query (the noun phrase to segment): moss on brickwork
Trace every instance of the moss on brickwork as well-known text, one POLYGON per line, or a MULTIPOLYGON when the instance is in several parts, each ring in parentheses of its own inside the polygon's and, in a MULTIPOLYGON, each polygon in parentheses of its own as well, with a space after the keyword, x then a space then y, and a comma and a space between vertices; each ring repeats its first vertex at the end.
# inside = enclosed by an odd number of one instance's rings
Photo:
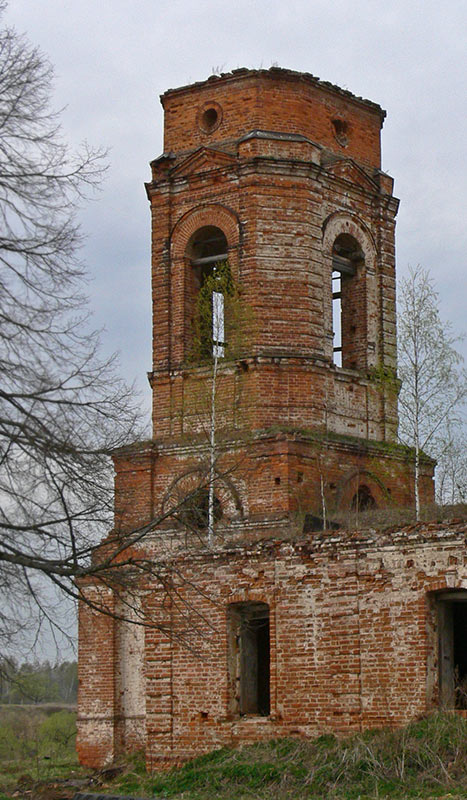
MULTIPOLYGON (((275 425, 260 432, 259 436, 277 436, 281 434, 302 438, 308 441, 318 443, 319 445, 337 443, 357 448, 363 452, 385 454, 400 458, 406 461, 413 461, 415 457, 415 449, 399 442, 387 441, 378 441, 336 432, 330 430, 326 431, 287 425, 275 425)), ((428 464, 434 463, 432 458, 421 452, 421 459, 428 464)))

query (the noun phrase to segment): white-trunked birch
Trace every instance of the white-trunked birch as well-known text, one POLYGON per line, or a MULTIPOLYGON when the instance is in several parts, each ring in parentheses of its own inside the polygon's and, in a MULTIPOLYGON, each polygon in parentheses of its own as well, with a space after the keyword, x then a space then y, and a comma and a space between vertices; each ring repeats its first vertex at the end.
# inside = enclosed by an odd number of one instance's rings
POLYGON ((465 503, 467 499, 467 433, 464 425, 460 425, 455 421, 449 422, 443 434, 443 440, 437 453, 436 484, 436 500, 441 505, 448 504, 465 503))
POLYGON ((428 271, 418 266, 409 270, 408 276, 401 281, 399 289, 398 318, 398 372, 401 383, 399 399, 399 436, 404 443, 414 448, 415 458, 415 475, 414 480, 416 515, 420 519, 420 462, 424 452, 435 458, 442 456, 453 430, 457 430, 459 438, 462 432, 464 404, 467 397, 467 376, 462 364, 462 358, 455 347, 460 337, 453 335, 450 324, 441 319, 438 306, 438 295, 428 271))
POLYGON ((208 512, 208 546, 212 546, 214 539, 214 504, 216 449, 216 393, 218 362, 225 354, 224 335, 224 313, 225 305, 223 291, 212 291, 212 336, 213 342, 212 349, 213 369, 212 373, 209 442, 208 512))
MULTIPOLYGON (((236 362, 245 355, 248 337, 252 329, 252 318, 240 295, 239 288, 233 278, 228 260, 213 261, 204 273, 197 300, 194 322, 193 343, 190 358, 190 365, 201 365, 202 369, 209 371, 209 375, 204 375, 202 383, 206 391, 201 390, 191 404, 184 411, 193 418, 193 427, 204 432, 207 449, 207 466, 200 471, 206 475, 202 492, 207 490, 207 506, 203 513, 206 517, 206 541, 209 548, 215 544, 215 526, 219 512, 218 502, 216 498, 216 485, 223 477, 223 468, 220 462, 222 451, 219 441, 227 431, 235 429, 238 438, 241 426, 238 419, 233 421, 231 411, 232 397, 226 395, 225 379, 232 370, 239 372, 236 362)), ((199 452, 203 452, 203 443, 201 439, 199 452)), ((230 464, 228 472, 233 471, 230 464)))

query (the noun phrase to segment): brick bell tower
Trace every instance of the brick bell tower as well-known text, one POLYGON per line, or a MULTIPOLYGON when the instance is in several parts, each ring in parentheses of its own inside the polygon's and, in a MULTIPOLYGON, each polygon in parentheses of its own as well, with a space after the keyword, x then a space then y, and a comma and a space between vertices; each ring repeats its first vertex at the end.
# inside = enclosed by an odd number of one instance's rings
MULTIPOLYGON (((240 70, 167 92, 161 97, 164 113, 164 153, 152 162, 152 181, 146 185, 152 217, 153 369, 148 375, 153 391, 153 441, 117 453, 117 519, 124 530, 146 521, 194 489, 204 470, 203 433, 209 427, 206 401, 212 386, 212 347, 219 347, 216 401, 217 470, 216 504, 219 528, 263 536, 323 513, 323 498, 328 514, 346 509, 412 503, 412 465, 407 451, 396 444, 397 410, 394 234, 398 200, 392 196, 393 179, 381 171, 380 131, 386 114, 379 106, 307 74, 276 68, 268 70, 240 70), (213 344, 211 322, 204 326, 203 358, 197 357, 194 342, 200 299, 219 264, 227 264, 238 305, 247 315, 236 312, 237 330, 230 337, 243 340, 240 348, 230 347, 228 297, 213 291, 222 305, 222 346, 213 344)), ((433 498, 432 464, 424 465, 423 490, 427 502, 433 498)))
MULTIPOLYGON (((277 720, 295 662, 287 660, 308 621, 288 635, 292 617, 287 610, 297 589, 295 573, 283 584, 280 570, 273 590, 260 585, 270 561, 261 557, 256 578, 251 571, 255 540, 305 539, 313 549, 313 531, 338 512, 412 503, 413 459, 407 450, 397 445, 397 405, 394 235, 398 201, 392 196, 393 180, 381 170, 380 133, 385 114, 379 106, 307 74, 274 68, 267 70, 240 70, 167 92, 161 97, 165 113, 163 154, 152 162, 152 180, 146 185, 152 220, 153 363, 149 378, 153 392, 153 439, 116 451, 115 532, 125 534, 155 521, 154 531, 142 544, 151 559, 181 557, 191 585, 204 587, 191 602, 206 602, 205 616, 216 618, 220 635, 204 663, 156 629, 123 625, 82 605, 80 612, 79 756, 83 762, 98 767, 125 750, 149 746, 153 757, 187 755, 258 734, 247 715, 250 710, 269 720, 269 698, 241 696, 239 715, 236 696, 237 616, 245 614, 258 625, 277 625, 277 644, 271 627, 271 690, 278 727, 265 728, 261 736, 291 735, 277 720), (207 497, 211 465, 215 471, 214 498, 207 497), (217 672, 208 672, 209 659, 215 659, 217 672), (235 651, 227 669, 224 656, 235 651)), ((292 725, 311 697, 328 714, 330 701, 328 677, 316 688, 320 670, 311 671, 310 688, 286 718, 292 725)), ((143 587, 144 613, 167 626, 167 599, 158 583, 143 587)), ((88 580, 85 589, 90 598, 122 613, 110 588, 88 580)), ((433 498, 432 461, 423 462, 422 489, 426 502, 433 498)), ((349 603, 355 594, 339 571, 333 594, 349 603)), ((316 580, 319 592, 329 557, 323 555, 316 580)), ((212 647, 207 636, 201 646, 212 647)))
MULTIPOLYGON (((235 313, 242 347, 230 348, 227 304, 223 345, 218 352, 216 436, 219 480, 216 497, 219 525, 226 532, 231 522, 255 536, 278 530, 292 521, 302 525, 305 514, 322 516, 323 498, 328 512, 412 502, 412 466, 406 450, 396 445, 397 411, 394 231, 398 200, 392 196, 393 180, 381 170, 380 130, 386 113, 377 105, 308 75, 274 67, 269 70, 240 70, 167 92, 161 98, 165 113, 163 154, 152 162, 152 181, 146 185, 152 218, 153 367, 149 377, 153 391, 153 442, 117 454, 117 518, 125 529, 146 520, 194 489, 203 469, 203 432, 208 426, 207 402, 212 381, 212 335, 205 324, 203 358, 197 359, 193 345, 200 297, 217 265, 226 263, 237 292, 237 303, 247 314, 235 313)), ((426 501, 433 498, 432 465, 426 464, 423 478, 426 501)))

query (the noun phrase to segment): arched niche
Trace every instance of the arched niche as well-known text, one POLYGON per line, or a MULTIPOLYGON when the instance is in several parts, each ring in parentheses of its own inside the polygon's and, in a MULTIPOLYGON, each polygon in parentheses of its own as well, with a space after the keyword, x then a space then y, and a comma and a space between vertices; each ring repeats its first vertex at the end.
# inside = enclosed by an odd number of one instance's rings
MULTIPOLYGON (((207 465, 191 467, 174 479, 166 491, 161 504, 161 514, 169 514, 167 521, 167 526, 184 531, 187 536, 203 539, 207 531, 207 499, 209 484, 207 465)), ((231 479, 225 475, 216 474, 214 484, 214 516, 216 536, 223 538, 225 532, 230 524, 243 519, 244 512, 240 496, 231 479)))
POLYGON ((344 511, 348 510, 359 511, 369 511, 374 509, 387 507, 391 501, 391 496, 389 491, 379 477, 371 471, 356 468, 348 471, 339 482, 337 488, 336 503, 337 509, 344 511))

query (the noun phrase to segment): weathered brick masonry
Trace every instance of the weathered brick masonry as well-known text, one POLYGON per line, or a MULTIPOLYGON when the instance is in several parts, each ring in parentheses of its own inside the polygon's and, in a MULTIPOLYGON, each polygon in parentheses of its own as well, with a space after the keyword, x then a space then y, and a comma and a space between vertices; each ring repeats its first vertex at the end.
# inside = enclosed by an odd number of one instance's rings
MULTIPOLYGON (((162 604, 159 587, 148 588, 143 600, 152 621, 171 625, 174 636, 188 632, 188 642, 197 652, 151 628, 146 631, 96 615, 87 607, 81 609, 80 759, 96 766, 111 760, 126 750, 146 748, 148 764, 168 764, 223 745, 279 736, 312 735, 328 731, 343 732, 384 725, 399 725, 440 706, 439 662, 442 631, 440 627, 443 609, 462 607, 467 591, 466 526, 453 524, 444 526, 418 526, 402 531, 350 534, 340 532, 316 534, 295 541, 279 540, 219 547, 215 552, 181 552, 177 565, 188 582, 178 588, 187 605, 182 614, 172 605, 162 604), (270 714, 238 713, 238 685, 232 684, 229 609, 261 603, 269 607, 270 641, 270 714), (190 606, 203 616, 183 616, 190 606)), ((444 642, 444 658, 449 659, 449 644, 444 642)), ((465 614, 460 636, 467 636, 465 614)))
MULTIPOLYGON (((187 525, 170 517, 145 540, 145 553, 154 561, 170 558, 177 565, 179 604, 154 581, 141 584, 138 603, 151 627, 131 626, 82 606, 80 616, 79 754, 82 762, 100 766, 128 750, 145 748, 149 765, 170 763, 227 743, 283 735, 353 730, 382 724, 399 724, 442 703, 462 706, 454 681, 467 674, 465 599, 467 584, 464 529, 457 525, 384 533, 309 532, 311 519, 340 509, 406 505, 414 499, 412 454, 397 444, 397 406, 394 233, 398 201, 392 196, 393 180, 381 171, 380 132, 385 113, 378 106, 308 75, 277 69, 238 71, 164 93, 164 153, 152 163, 152 181, 146 185, 152 217, 153 363, 149 377, 153 391, 153 438, 116 452, 115 532, 124 535, 154 519, 194 492, 202 513, 187 525), (193 360, 197 314, 204 284, 227 260, 242 308, 249 310, 242 350, 230 356, 228 297, 222 296, 226 330, 216 387, 216 524, 214 545, 206 550, 206 430, 213 364, 193 360)), ((423 461, 422 491, 425 502, 433 499, 433 463, 423 461)), ((105 603, 119 614, 121 599, 92 581, 83 588, 91 594, 106 592, 105 603)))

